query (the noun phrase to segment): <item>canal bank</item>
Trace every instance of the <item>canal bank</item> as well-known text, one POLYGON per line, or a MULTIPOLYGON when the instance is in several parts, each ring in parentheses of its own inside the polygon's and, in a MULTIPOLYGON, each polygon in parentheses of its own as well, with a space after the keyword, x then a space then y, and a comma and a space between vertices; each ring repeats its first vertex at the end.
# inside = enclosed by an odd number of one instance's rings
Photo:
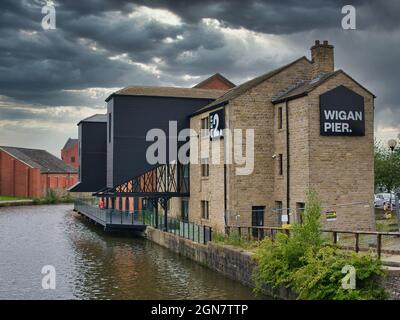
MULTIPOLYGON (((252 257, 253 253, 233 246, 225 245, 221 245, 211 242, 204 244, 199 243, 151 227, 147 227, 145 233, 146 237, 157 244, 194 261, 245 285, 254 288, 255 286, 252 276, 257 266, 252 257)), ((400 267, 384 267, 385 276, 380 279, 380 283, 388 293, 389 299, 394 300, 400 300, 400 267)), ((296 299, 296 295, 291 290, 284 288, 277 290, 273 290, 268 287, 264 287, 263 294, 279 299, 292 300, 296 299)))
POLYGON ((0 224, 2 228, 0 235, 0 299, 132 299, 136 300, 167 299, 257 299, 250 288, 228 278, 143 238, 120 234, 108 234, 98 227, 88 222, 72 211, 72 205, 48 205, 44 206, 32 206, 0 208, 0 224), (56 290, 44 290, 41 285, 44 275, 40 272, 44 265, 53 265, 56 271, 56 290))
MULTIPOLYGON (((227 277, 253 289, 255 286, 252 276, 254 271, 257 267, 251 252, 233 246, 225 245, 221 245, 211 242, 204 244, 199 243, 151 227, 147 227, 145 233, 146 237, 157 244, 194 261, 215 271, 227 277)), ((285 287, 278 290, 274 290, 264 286, 263 293, 267 296, 274 297, 279 299, 292 300, 296 299, 296 295, 285 287)))

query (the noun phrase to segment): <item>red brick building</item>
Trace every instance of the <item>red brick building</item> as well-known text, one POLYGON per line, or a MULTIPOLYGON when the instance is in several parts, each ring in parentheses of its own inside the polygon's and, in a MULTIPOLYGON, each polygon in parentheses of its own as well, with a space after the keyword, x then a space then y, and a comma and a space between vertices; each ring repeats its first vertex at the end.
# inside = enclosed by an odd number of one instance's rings
POLYGON ((220 74, 218 73, 215 74, 196 85, 192 88, 204 89, 223 90, 228 90, 236 86, 236 85, 220 74))
POLYGON ((61 151, 61 159, 67 164, 75 168, 76 169, 78 169, 79 165, 78 152, 78 144, 79 140, 75 139, 69 138, 61 151))
POLYGON ((29 197, 31 198, 44 196, 48 189, 66 189, 77 182, 77 173, 76 169, 65 163, 60 159, 44 150, 11 147, 5 146, 0 146, 0 195, 14 196, 19 197, 29 197))

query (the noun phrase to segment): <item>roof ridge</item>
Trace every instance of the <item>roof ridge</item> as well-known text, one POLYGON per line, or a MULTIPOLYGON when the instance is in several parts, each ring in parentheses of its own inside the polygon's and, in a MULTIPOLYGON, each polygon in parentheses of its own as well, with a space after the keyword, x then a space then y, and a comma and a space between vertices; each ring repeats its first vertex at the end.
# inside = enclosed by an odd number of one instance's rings
POLYGON ((228 103, 228 101, 239 96, 277 74, 285 70, 298 62, 302 60, 305 60, 310 63, 312 62, 305 56, 301 56, 287 64, 258 76, 243 83, 229 90, 219 98, 193 113, 191 116, 193 116, 206 111, 207 110, 215 108, 228 103))

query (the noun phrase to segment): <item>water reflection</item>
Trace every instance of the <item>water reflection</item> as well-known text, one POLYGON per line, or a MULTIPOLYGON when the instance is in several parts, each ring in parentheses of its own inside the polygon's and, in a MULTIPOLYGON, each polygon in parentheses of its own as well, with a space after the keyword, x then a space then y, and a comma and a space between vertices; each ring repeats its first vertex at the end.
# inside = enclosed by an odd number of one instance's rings
POLYGON ((0 208, 0 299, 7 299, 254 299, 251 289, 229 279, 142 238, 125 235, 111 235, 102 231, 100 227, 93 225, 71 211, 72 205, 58 205, 56 206, 44 206, 0 208), (42 290, 41 285, 42 276, 41 268, 48 264, 56 266, 56 290, 42 290))

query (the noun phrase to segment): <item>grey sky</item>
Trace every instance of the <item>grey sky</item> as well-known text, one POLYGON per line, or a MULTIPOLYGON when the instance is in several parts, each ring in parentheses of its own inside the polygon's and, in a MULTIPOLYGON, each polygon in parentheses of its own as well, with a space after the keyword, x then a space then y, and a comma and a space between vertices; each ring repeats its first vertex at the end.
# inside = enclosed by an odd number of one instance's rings
POLYGON ((309 49, 315 39, 328 40, 335 46, 336 67, 343 69, 377 95, 376 104, 376 137, 383 139, 398 136, 400 113, 397 101, 400 47, 400 2, 395 0, 373 1, 319 1, 315 0, 247 1, 112 1, 108 0, 56 1, 57 30, 43 30, 41 26, 43 0, 2 0, 0 4, 0 145, 12 145, 47 149, 57 155, 68 137, 77 137, 76 122, 93 113, 104 112, 104 99, 112 91, 128 85, 160 85, 191 86, 217 71, 238 84, 304 55, 309 56, 309 49), (342 30, 341 25, 341 7, 346 4, 353 4, 357 11, 357 30, 342 30))

